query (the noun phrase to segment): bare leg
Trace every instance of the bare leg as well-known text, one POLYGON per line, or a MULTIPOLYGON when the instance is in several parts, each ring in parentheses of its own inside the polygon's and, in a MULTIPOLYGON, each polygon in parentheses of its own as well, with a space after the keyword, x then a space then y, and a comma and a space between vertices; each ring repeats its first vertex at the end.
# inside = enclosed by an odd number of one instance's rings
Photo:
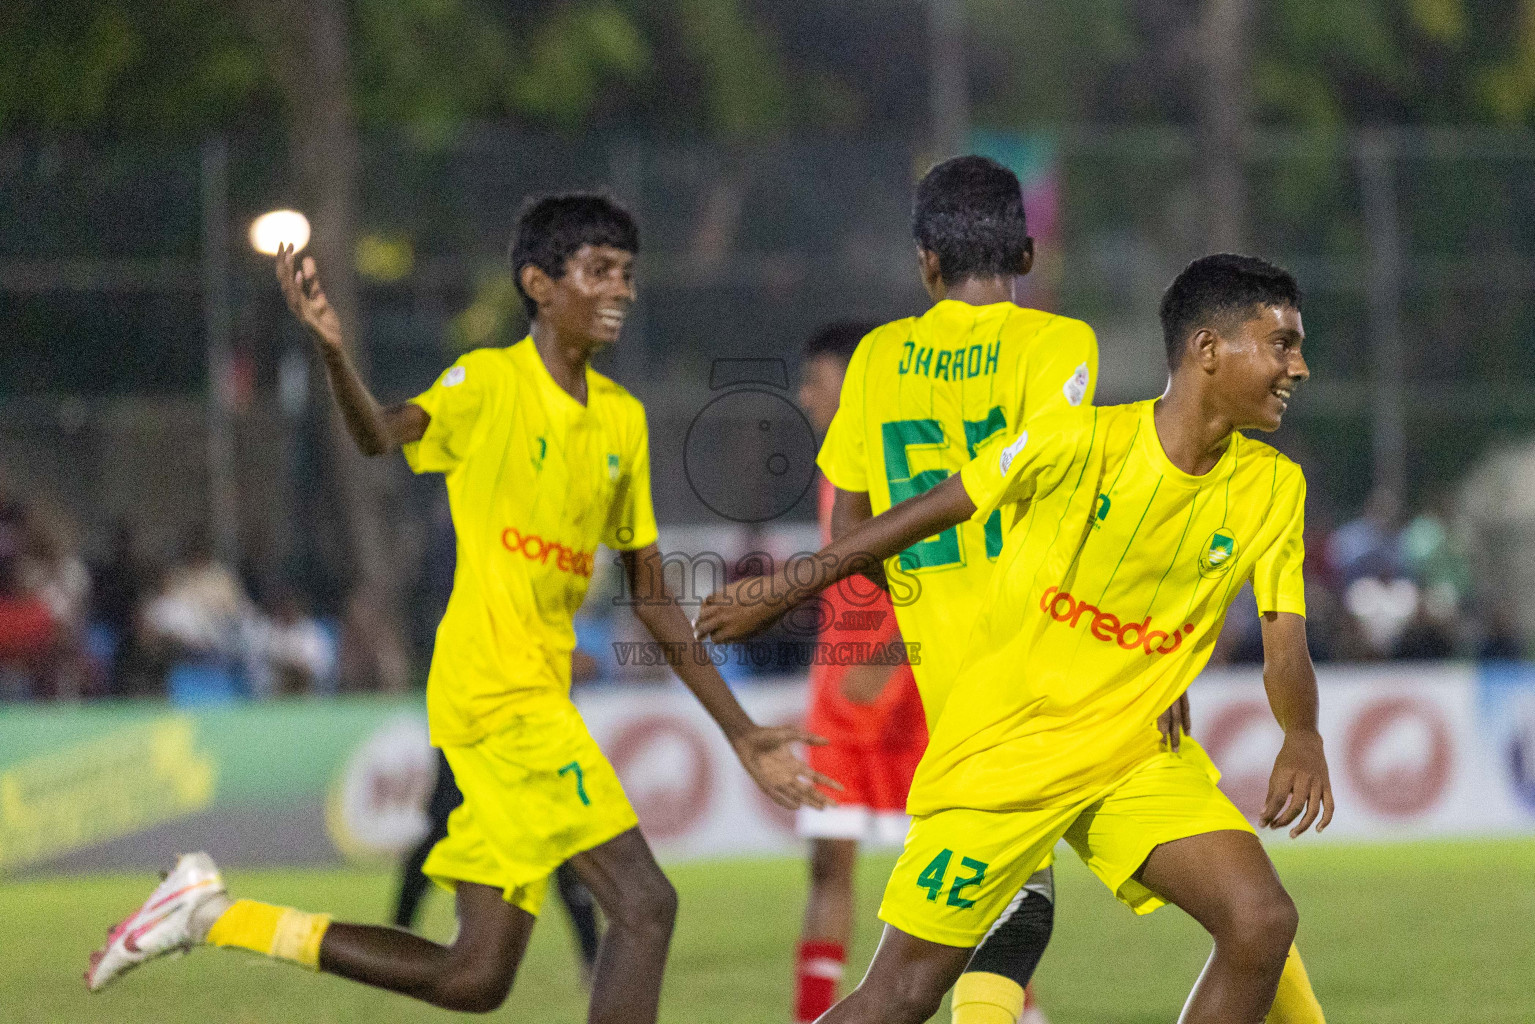
POLYGON ((577 855, 568 862, 591 892, 601 908, 607 925, 601 937, 593 979, 588 1021, 592 1024, 649 1024, 656 1021, 662 978, 677 910, 677 893, 660 869, 640 831, 636 827, 591 850, 577 855))
POLYGON ((1227 829, 1162 844, 1153 850, 1137 876, 1146 887, 1193 916, 1214 938, 1214 950, 1183 1009, 1180 1024, 1261 1024, 1272 1002, 1298 922, 1297 912, 1255 835, 1227 829))
POLYGON ((817 1024, 852 1024, 857 1021, 872 1024, 923 1024, 939 1009, 943 996, 959 977, 971 956, 971 948, 949 946, 920 939, 887 925, 869 970, 856 990, 820 1018, 817 1024))
POLYGON ((795 958, 792 1020, 798 1024, 813 1021, 823 1015, 836 1001, 841 984, 853 922, 853 881, 857 855, 857 842, 851 839, 818 837, 810 839, 809 850, 810 886, 795 958))
POLYGON ((445 1009, 485 1013, 500 1006, 509 991, 536 918, 505 900, 499 888, 462 882, 457 887, 458 935, 451 946, 442 946, 399 929, 335 923, 327 930, 320 948, 320 969, 332 974, 409 995, 445 1009))
POLYGON ((811 839, 810 848, 810 888, 801 935, 801 941, 821 940, 847 944, 851 936, 853 913, 853 884, 857 853, 857 842, 852 839, 811 839))

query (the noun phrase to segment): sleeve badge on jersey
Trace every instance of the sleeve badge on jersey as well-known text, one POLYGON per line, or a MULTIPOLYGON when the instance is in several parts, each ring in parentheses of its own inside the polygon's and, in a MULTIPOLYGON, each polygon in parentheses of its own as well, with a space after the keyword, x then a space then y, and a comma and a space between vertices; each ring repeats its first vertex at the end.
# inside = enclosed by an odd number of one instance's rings
POLYGON ((466 378, 467 373, 466 368, 462 365, 454 365, 445 372, 441 380, 442 387, 452 387, 461 384, 466 378))
POLYGON ((1027 444, 1028 431, 1021 432, 1017 439, 1003 449, 1000 456, 999 463, 1000 473, 1005 476, 1016 457, 1027 444))
POLYGON ((1078 366, 1072 375, 1065 383, 1063 387, 1063 394, 1070 406, 1079 406, 1085 397, 1090 380, 1090 370, 1085 362, 1078 366))

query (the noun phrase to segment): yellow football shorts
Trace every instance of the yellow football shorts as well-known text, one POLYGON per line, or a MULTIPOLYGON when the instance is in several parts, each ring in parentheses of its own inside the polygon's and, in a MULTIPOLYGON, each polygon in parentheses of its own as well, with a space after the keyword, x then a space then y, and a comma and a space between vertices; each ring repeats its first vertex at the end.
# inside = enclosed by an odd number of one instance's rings
POLYGON ((1179 753, 1164 752, 1140 765, 1105 792, 1099 791, 1081 803, 1022 811, 944 810, 915 819, 886 889, 879 916, 884 921, 921 939, 961 947, 976 946, 1032 873, 1046 863, 1057 841, 1064 838, 1099 879, 1137 914, 1146 914, 1164 902, 1133 878, 1157 844, 1215 831, 1254 829, 1218 787, 1219 772, 1196 742, 1184 737, 1179 753))
POLYGON ((537 916, 551 873, 568 858, 593 848, 637 825, 637 817, 613 768, 594 741, 573 704, 518 716, 504 729, 471 745, 443 747, 464 801, 448 818, 448 835, 435 845, 421 870, 449 891, 460 881, 501 887, 506 900, 537 916))

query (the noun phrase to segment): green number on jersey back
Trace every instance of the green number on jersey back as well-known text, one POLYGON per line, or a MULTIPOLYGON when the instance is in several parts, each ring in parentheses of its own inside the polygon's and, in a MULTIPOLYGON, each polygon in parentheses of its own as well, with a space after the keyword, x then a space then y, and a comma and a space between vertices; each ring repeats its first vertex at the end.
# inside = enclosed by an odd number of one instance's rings
MULTIPOLYGON (((969 458, 974 459, 978 448, 992 436, 1007 429, 1006 420, 1001 407, 992 407, 983 421, 964 421, 969 458)), ((994 560, 1001 554, 1002 544, 1001 509, 992 511, 985 524, 984 531, 987 558, 994 560)))
MULTIPOLYGON (((892 506, 925 492, 947 479, 951 472, 946 469, 931 469, 912 475, 910 467, 909 448, 943 449, 950 445, 941 422, 935 419, 913 419, 888 422, 882 425, 884 463, 892 506)), ((934 537, 914 544, 898 555, 902 570, 911 571, 963 563, 957 527, 951 527, 934 537)), ((974 458, 977 448, 995 434, 1008 429, 1002 407, 990 408, 984 420, 963 421, 968 458, 974 458)), ((987 519, 984 530, 987 558, 994 559, 1000 554, 1002 543, 1000 510, 987 519)))
MULTIPOLYGON (((908 449, 918 447, 941 449, 949 446, 941 424, 937 419, 915 419, 884 423, 882 427, 885 466, 892 506, 939 485, 951 474, 945 469, 932 469, 913 475, 910 470, 908 449)), ((921 541, 902 551, 898 557, 902 568, 907 571, 957 563, 961 561, 957 527, 950 527, 931 539, 921 541)))

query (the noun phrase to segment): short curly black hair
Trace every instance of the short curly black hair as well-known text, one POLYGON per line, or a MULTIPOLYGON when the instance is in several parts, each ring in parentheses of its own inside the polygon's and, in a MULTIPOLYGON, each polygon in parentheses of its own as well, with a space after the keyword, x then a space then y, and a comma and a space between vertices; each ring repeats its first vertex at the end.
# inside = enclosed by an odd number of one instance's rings
POLYGON ((827 355, 833 355, 850 360, 860 341, 880 325, 871 321, 837 321, 824 326, 808 339, 803 347, 802 355, 807 360, 827 355))
POLYGON ((1302 294, 1296 279, 1287 271, 1260 258, 1220 252, 1194 260, 1174 280, 1164 293, 1159 310, 1169 368, 1175 371, 1180 364, 1189 334, 1203 327, 1222 327, 1228 325, 1233 317, 1251 315, 1260 307, 1289 307, 1301 311, 1302 294))
POLYGON ((523 288, 520 274, 527 265, 537 266, 556 280, 563 276, 567 260, 584 245, 606 245, 635 254, 639 253, 639 233, 633 215, 606 196, 594 193, 571 193, 540 197, 528 200, 519 217, 509 251, 514 282, 530 317, 537 317, 538 305, 523 288))
POLYGON ((991 159, 974 155, 953 158, 932 168, 918 185, 912 215, 912 232, 920 247, 938 255, 941 277, 949 286, 968 277, 1017 274, 1031 244, 1019 180, 1011 170, 991 159))

